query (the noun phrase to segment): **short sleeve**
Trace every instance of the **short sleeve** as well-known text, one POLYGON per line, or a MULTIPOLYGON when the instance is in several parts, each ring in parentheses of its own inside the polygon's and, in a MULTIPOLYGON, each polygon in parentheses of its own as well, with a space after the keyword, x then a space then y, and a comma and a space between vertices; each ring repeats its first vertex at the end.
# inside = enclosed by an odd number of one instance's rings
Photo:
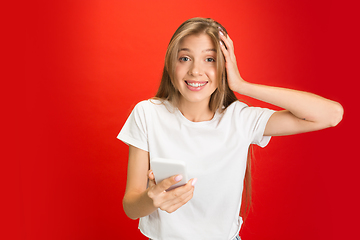
POLYGON ((144 101, 137 104, 134 108, 124 125, 117 137, 120 140, 127 144, 141 149, 148 152, 148 141, 147 120, 146 111, 147 101, 144 101))
POLYGON ((269 142, 271 138, 270 136, 264 136, 265 127, 271 115, 276 111, 265 108, 255 107, 249 107, 245 106, 247 107, 242 108, 240 115, 241 115, 241 123, 244 128, 245 133, 251 143, 251 144, 255 144, 261 147, 265 147, 269 142))

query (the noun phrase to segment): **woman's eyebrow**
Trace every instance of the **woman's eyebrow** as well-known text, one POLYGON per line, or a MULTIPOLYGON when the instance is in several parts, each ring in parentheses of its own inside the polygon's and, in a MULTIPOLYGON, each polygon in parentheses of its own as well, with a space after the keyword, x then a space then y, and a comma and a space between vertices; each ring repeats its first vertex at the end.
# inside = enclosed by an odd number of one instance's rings
POLYGON ((191 52, 190 51, 190 49, 186 48, 181 48, 181 50, 180 48, 178 52, 183 51, 191 52))
POLYGON ((203 52, 207 52, 212 51, 213 52, 217 52, 217 50, 215 49, 205 49, 207 50, 203 50, 203 52))
MULTIPOLYGON (((191 52, 191 50, 187 48, 181 48, 181 50, 180 48, 178 52, 183 51, 191 52)), ((207 52, 212 51, 213 52, 217 52, 216 49, 206 49, 201 52, 207 52)))

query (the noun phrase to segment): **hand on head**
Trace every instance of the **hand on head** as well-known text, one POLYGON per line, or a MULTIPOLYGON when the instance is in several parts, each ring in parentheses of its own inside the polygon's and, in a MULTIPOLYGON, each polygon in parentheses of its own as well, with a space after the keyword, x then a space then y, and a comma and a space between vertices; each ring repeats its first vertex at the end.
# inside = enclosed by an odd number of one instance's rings
POLYGON ((240 74, 237 66, 236 57, 234 51, 234 45, 232 40, 227 33, 226 35, 223 30, 219 27, 220 45, 220 46, 225 58, 225 63, 227 75, 227 78, 229 86, 232 91, 238 92, 241 83, 245 82, 242 78, 240 74))

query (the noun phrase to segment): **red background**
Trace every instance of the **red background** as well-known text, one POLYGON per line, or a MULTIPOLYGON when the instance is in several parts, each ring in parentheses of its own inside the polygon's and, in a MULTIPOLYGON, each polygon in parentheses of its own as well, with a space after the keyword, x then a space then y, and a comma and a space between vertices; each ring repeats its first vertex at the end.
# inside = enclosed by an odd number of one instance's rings
MULTIPOLYGON (((359 220, 353 219, 359 214, 357 137, 359 133, 355 112, 357 107, 359 48, 359 21, 355 1, 271 1, 263 0, 241 1, 81 1, 65 0, 61 1, 33 1, 23 8, 26 15, 19 30, 25 54, 21 54, 21 68, 25 74, 22 86, 21 97, 13 111, 16 115, 16 129, 8 140, 14 143, 11 157, 7 158, 10 169, 3 177, 7 179, 4 189, 6 202, 3 217, 6 221, 1 232, 11 239, 145 239, 137 229, 137 222, 126 218, 122 208, 122 199, 125 187, 127 160, 127 146, 115 138, 134 105, 141 100, 152 97, 157 89, 163 66, 166 47, 175 29, 186 19, 197 16, 214 18, 225 26, 234 42, 240 72, 247 81, 308 91, 339 101, 345 108, 344 120, 335 128, 301 135, 273 138, 268 147, 257 151, 253 169, 253 209, 240 234, 244 240, 356 239, 359 220)), ((239 96, 253 105, 269 107, 269 105, 239 96)))

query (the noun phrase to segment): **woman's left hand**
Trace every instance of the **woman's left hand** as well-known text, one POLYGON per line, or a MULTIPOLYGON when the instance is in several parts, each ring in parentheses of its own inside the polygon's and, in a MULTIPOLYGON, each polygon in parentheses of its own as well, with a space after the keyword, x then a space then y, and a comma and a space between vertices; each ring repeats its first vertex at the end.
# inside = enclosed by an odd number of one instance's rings
POLYGON ((229 86, 232 91, 238 92, 241 88, 241 84, 246 82, 242 79, 242 78, 239 72, 234 51, 234 47, 233 42, 229 36, 229 35, 225 36, 225 34, 221 31, 223 30, 219 30, 219 34, 220 38, 223 41, 220 41, 220 46, 225 58, 226 63, 225 63, 227 74, 227 78, 229 86))

